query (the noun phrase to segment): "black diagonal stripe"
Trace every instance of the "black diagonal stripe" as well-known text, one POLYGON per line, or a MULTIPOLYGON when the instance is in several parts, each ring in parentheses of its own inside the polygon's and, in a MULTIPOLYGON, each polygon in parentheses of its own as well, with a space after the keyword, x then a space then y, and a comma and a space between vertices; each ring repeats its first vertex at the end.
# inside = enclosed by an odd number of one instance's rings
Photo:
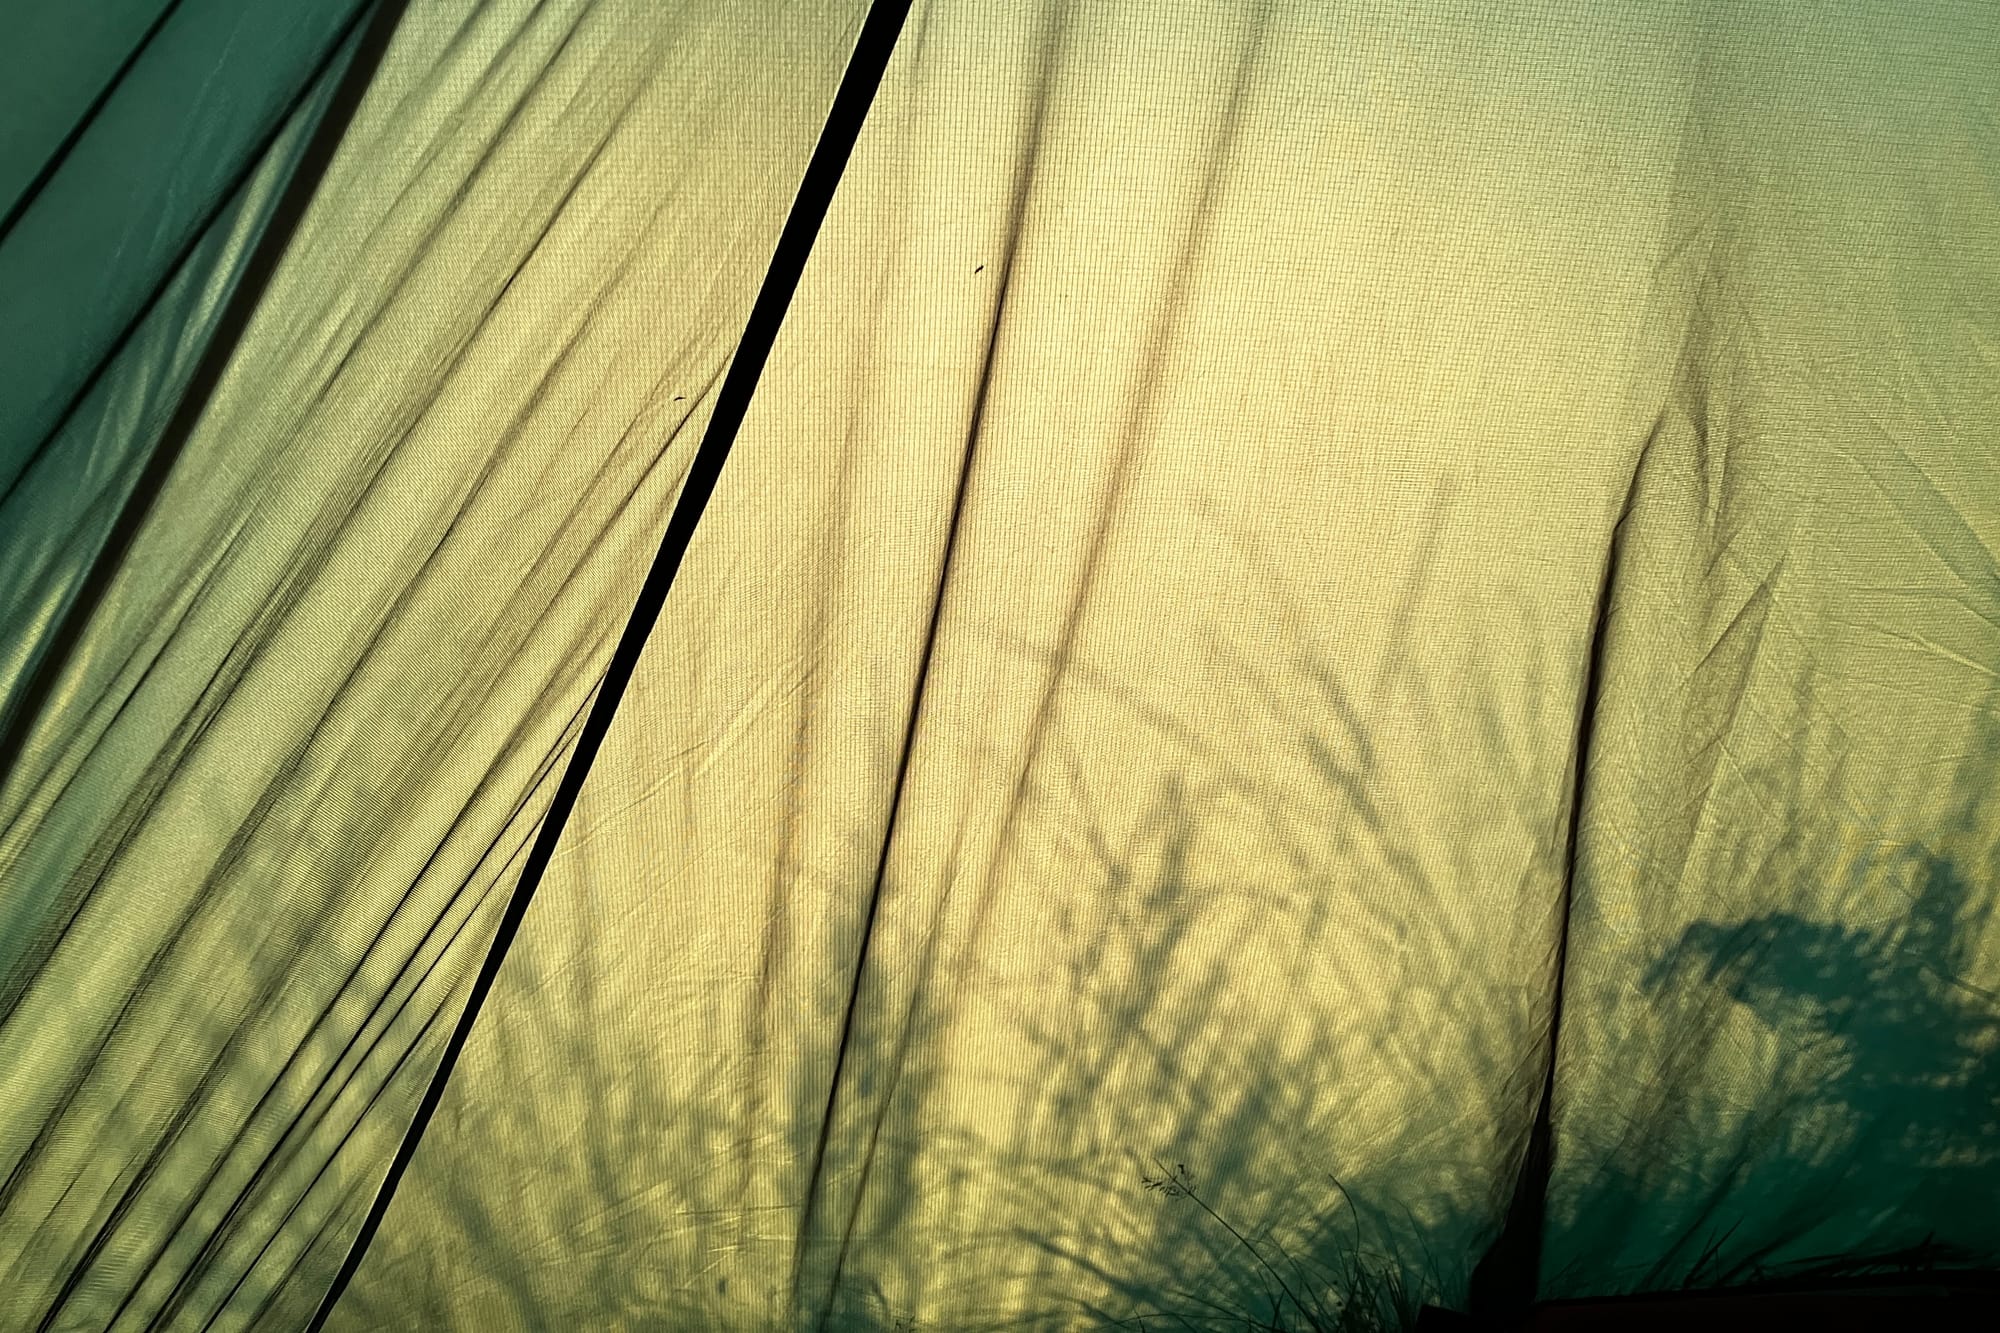
POLYGON ((663 540, 611 659, 587 720, 474 982, 465 1008, 349 1252, 306 1331, 319 1333, 359 1266, 436 1109, 459 1056, 548 865, 663 605, 740 426, 907 14, 912 0, 874 0, 785 224, 701 444, 691 464, 663 540))

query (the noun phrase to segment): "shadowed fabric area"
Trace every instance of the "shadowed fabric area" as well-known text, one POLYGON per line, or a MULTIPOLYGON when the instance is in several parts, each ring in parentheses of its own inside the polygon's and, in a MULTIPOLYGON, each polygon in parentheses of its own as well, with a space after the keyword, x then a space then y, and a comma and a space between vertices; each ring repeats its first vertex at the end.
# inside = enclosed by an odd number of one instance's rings
POLYGON ((2000 13, 1984 2, 921 0, 909 8, 741 424, 628 680, 611 666, 779 247, 862 47, 868 0, 107 1, 84 16, 35 0, 0 67, 0 347, 0 1329, 303 1329, 332 1292, 327 1330, 1408 1328, 1428 1302, 1506 1325, 1540 1302, 2000 1262, 2000 317, 2000 13), (605 680, 603 745, 570 764, 605 680), (433 1114, 419 1103, 463 1021, 433 1114))

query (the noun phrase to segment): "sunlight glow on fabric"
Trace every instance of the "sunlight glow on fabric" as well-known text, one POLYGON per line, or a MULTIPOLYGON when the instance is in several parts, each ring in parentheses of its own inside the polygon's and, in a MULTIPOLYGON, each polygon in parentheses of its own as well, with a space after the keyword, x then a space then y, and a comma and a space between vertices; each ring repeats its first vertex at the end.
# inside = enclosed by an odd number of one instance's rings
POLYGON ((0 210, 0 737, 0 1329, 233 1329, 401 1329, 1070 1330, 1218 1308, 1272 1327, 1403 1328, 1425 1303, 1510 1318, 1526 1303, 1938 1262, 2000 1267, 2000 824, 1990 798, 2000 746, 2000 12, 1983 3, 1704 6, 1691 0, 917 2, 901 25, 722 467, 626 680, 613 669, 869 19, 869 0, 301 2, 289 27, 246 0, 117 0, 88 20, 33 0, 0 64, 0 210))

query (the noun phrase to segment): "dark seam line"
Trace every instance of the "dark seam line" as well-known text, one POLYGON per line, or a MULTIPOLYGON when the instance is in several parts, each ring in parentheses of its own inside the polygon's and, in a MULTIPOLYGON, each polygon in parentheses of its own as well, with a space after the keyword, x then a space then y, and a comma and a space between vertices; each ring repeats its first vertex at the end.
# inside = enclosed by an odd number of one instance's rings
MULTIPOLYGON (((888 862, 900 827, 900 817, 960 537, 969 503, 971 479, 996 373, 998 344, 1020 251, 1029 182, 1038 159, 1047 111, 1050 74, 1045 65, 1039 81, 1034 114, 1015 174, 1005 259, 998 277, 995 302, 950 513, 937 584, 917 672, 877 863, 868 899, 822 1119, 817 1134, 795 1241, 788 1307, 794 1320, 799 1314, 807 1242, 823 1180, 826 1160, 881 899, 885 891, 888 862)), ((853 1231, 867 1186, 882 1115, 895 1096, 914 1018, 914 992, 885 1090, 827 1286, 827 1297, 816 1326, 823 1333, 851 1247, 853 1231)), ((926 945, 926 973, 935 930, 926 945)), ((1061 12, 1052 15, 1059 26, 1061 12)))
POLYGON ((1510 1328, 1525 1319, 1538 1294, 1548 1192, 1553 1170, 1553 1104, 1582 822, 1593 746, 1594 725, 1602 688, 1612 605, 1629 521, 1637 498, 1640 477, 1662 425, 1656 424, 1638 455, 1618 519, 1614 524, 1596 604, 1581 704, 1571 806, 1566 835, 1561 906, 1545 1072, 1528 1146, 1502 1231, 1475 1269, 1470 1314, 1510 1328))
MULTIPOLYGON (((1019 229, 1017 214, 1014 240, 1000 282, 973 414, 961 460, 938 577, 892 789, 892 795, 864 917, 826 1101, 812 1157, 794 1253, 789 1304, 796 1318, 801 1293, 806 1240, 820 1191, 837 1103, 853 1038, 860 997, 896 834, 901 830, 900 817, 936 651, 945 604, 967 507, 976 449, 995 372, 1000 327, 1003 320, 1019 229)), ((835 1264, 832 1280, 836 1285, 852 1232, 853 1212, 835 1264)), ((822 1310, 816 1327, 823 1329, 832 1306, 830 1301, 822 1310)))
POLYGON ((660 548, 639 592, 579 739, 471 988, 464 1009, 352 1246, 306 1331, 319 1333, 355 1274, 392 1201, 554 851, 671 586, 742 421, 907 14, 911 0, 874 0, 860 33, 726 377, 707 431, 691 465, 660 548))
POLYGON ((48 185, 163 28, 178 9, 183 0, 170 0, 144 32, 112 75, 0 220, 0 246, 4 244, 28 209, 48 185))
MULTIPOLYGON (((243 161, 185 231, 177 249, 160 270, 162 276, 132 310, 121 329, 112 337, 33 447, 0 494, 0 505, 9 502, 59 439, 167 293, 182 276, 192 258, 210 238, 215 224, 241 201, 246 185, 267 166, 270 153, 317 93, 323 78, 339 61, 370 9, 358 4, 275 117, 244 156, 243 161)), ((262 226, 268 226, 277 219, 275 210, 262 226)), ((245 271, 230 281, 237 282, 249 271, 246 262, 245 271)), ((303 155, 294 172, 305 165, 303 155)))
MULTIPOLYGON (((63 665, 67 662, 220 382, 355 113, 408 0, 381 0, 282 195, 265 223, 257 246, 236 280, 227 307, 217 321, 201 359, 83 582, 79 585, 10 716, 0 726, 0 790, 4 787, 25 752, 27 736, 63 665)), ((169 284, 163 282, 101 361, 41 447, 50 444, 169 284)), ((171 275, 205 236, 212 214, 189 240, 171 275)), ((344 32, 331 44, 321 68, 336 58, 348 35, 344 32)), ((308 99, 321 73, 316 71, 302 88, 294 108, 308 99)), ((288 109, 271 131, 271 141, 281 134, 293 111, 288 109)), ((245 173, 255 172, 269 142, 256 152, 245 173)))

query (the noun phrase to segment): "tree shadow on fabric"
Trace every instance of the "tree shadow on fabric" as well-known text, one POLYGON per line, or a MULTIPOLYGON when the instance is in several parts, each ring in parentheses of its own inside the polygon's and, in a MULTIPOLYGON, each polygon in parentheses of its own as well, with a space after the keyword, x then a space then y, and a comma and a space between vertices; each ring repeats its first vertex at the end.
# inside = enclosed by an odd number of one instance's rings
POLYGON ((1053 777, 1039 790, 1040 818, 1065 831, 1070 878, 1052 898, 1049 990, 1071 997, 1060 1017, 1024 1004, 1013 1021, 1030 1044, 1036 1083, 1013 1135, 984 1153, 1012 1184, 1010 1257, 1033 1312, 994 1321, 992 1328, 1407 1328, 1424 1302, 1459 1303, 1474 1263, 1499 1227, 1540 1086, 1565 807, 1562 660, 1523 613, 1528 651, 1485 652, 1474 633, 1442 652, 1425 597, 1429 560, 1420 560, 1373 673, 1318 646, 1308 610, 1273 593, 1291 651, 1281 659, 1229 657, 1238 692, 1192 720, 1147 700, 1145 687, 1071 661, 1065 669, 1176 757, 1138 823, 1114 832, 1094 817, 1085 776, 1066 791, 1053 777))
MULTIPOLYGON (((790 1062, 760 1091, 752 1085, 772 1070, 732 1048, 727 1029, 673 1015, 651 1028, 625 1008, 632 993, 607 984, 601 959, 578 950, 616 927, 588 908, 574 939, 511 953, 488 1014, 483 1070, 449 1092, 367 1260, 328 1324, 329 1331, 433 1329, 755 1330, 817 1326, 822 1301, 790 1314, 768 1279, 794 1260, 802 1177, 827 1093, 810 1078, 831 1063, 823 1017, 843 1003, 841 969, 827 969, 820 993, 794 1014, 802 1029, 784 1038, 790 1062)), ((909 1333, 919 1327, 867 1274, 849 1276, 826 1299, 827 1327, 909 1333)), ((851 1043, 842 1081, 885 1083, 889 1056, 865 1036, 851 1043)), ((892 1210, 906 1203, 888 1172, 874 1180, 870 1205, 892 1210)), ((835 1153, 824 1168, 850 1174, 858 1165, 835 1153)), ((921 1070, 904 1075, 909 1095, 924 1096, 921 1070)))
MULTIPOLYGON (((1140 1206, 1080 1208, 1058 1228, 1018 1234, 1020 1244, 1048 1259, 1035 1286, 1052 1293, 1075 1288, 1079 1273, 1095 1288, 1023 1327, 1378 1329, 1408 1326, 1423 1299, 1461 1284, 1470 1265, 1465 1240, 1485 1210, 1455 1198, 1433 1171, 1398 1176, 1394 1165, 1423 1155, 1430 1126, 1412 1119, 1363 1135, 1371 1151, 1343 1163, 1326 1150, 1334 1136, 1315 1129, 1362 1099, 1340 1086, 1340 1042, 1331 1038, 1296 1044, 1272 1016, 1289 998, 1281 992, 1244 993, 1223 962, 1201 976, 1206 1005, 1163 1003, 1165 991, 1131 991, 1080 1018, 1087 1026, 1125 1034, 1127 1041, 1052 1061, 1050 1087, 1033 1126, 1100 1124, 1124 1137, 1117 1153, 1042 1153, 1038 1180, 1019 1172, 1019 1186, 1067 1194, 1093 1190, 1140 1206)), ((1158 800, 1162 867, 1147 886, 1151 920, 1178 923, 1132 940, 1140 970, 1169 972, 1201 921, 1186 908, 1192 878, 1187 792, 1169 783, 1158 800)), ((1058 1051, 1068 1034, 1043 1028, 1035 1034, 1058 1051)), ((1073 965, 1082 975, 1102 961, 1087 953, 1073 965)), ((1244 939, 1241 949, 1269 947, 1268 942, 1244 939)), ((1024 1132, 1022 1148, 1046 1137, 1024 1132)))
MULTIPOLYGON (((359 1281, 333 1328, 809 1329, 842 1332, 1120 1329, 1406 1329, 1424 1302, 1456 1307, 1506 1213, 1544 1074, 1580 660, 1575 629, 1545 632, 1525 610, 1510 641, 1439 647, 1420 562, 1373 677, 1318 641, 1305 608, 1272 594, 1286 646, 1270 656, 1227 655, 1228 692, 1194 717, 1081 658, 1059 664, 1066 678, 1150 745, 1136 817, 1113 818, 1085 754, 1057 748, 1028 790, 1023 826, 1047 844, 1035 898, 904 994, 852 922, 764 1064, 696 1024, 663 1023, 654 1053, 675 1071, 629 1069, 635 1050, 601 978, 561 950, 510 958, 495 1012, 534 1016, 493 1048, 521 1095, 464 1102, 425 1184, 432 1239, 370 1257, 398 1276, 375 1290, 359 1281), (758 1257, 799 1265, 801 1300, 783 1309, 749 1281, 758 1257), (803 1225, 807 1170, 831 1104, 817 1209, 803 1225), (852 1030, 838 1036, 858 957, 863 975, 852 1030), (1000 1055, 966 1059, 967 1031, 1000 1055), (846 1050, 829 1102, 835 1041, 846 1050)), ((1737 1281, 1761 1272, 1769 1235, 1799 1235, 1857 1171, 1897 1182, 1884 1204, 1920 1220, 1972 1206, 2000 1135, 1992 1052, 2000 1025, 1974 977, 1975 900, 1995 866, 1906 847, 1879 854, 1867 874, 1907 877, 1906 915, 1834 926, 1784 909, 1693 923, 1666 953, 1634 951, 1624 981, 1664 1007, 1677 1054, 1592 1180, 1576 1228, 1658 1258, 1650 1280, 1591 1250, 1541 1292, 1737 1281), (1754 1018, 1774 1052, 1753 1089, 1704 1082, 1703 1060, 1731 1037, 1715 1015, 1754 1018), (1774 1201, 1730 1250, 1729 1213, 1748 1199, 1774 1201)), ((1822 848, 1797 845, 1763 867, 1786 885, 1859 871, 1822 848)), ((1968 811, 1990 790, 1991 764, 1961 774, 1968 811)), ((1812 829, 1798 787, 1770 818, 1812 829)), ((933 923, 886 918, 876 929, 920 940, 933 923)))
POLYGON ((1551 1295, 1717 1287, 1793 1278, 1989 1264, 1994 1192, 2000 1181, 2000 1005, 1978 947, 1988 931, 2000 861, 1987 813, 2000 760, 2000 733, 1988 701, 1976 741, 1956 767, 1953 817, 1931 841, 1871 844, 1858 854, 1841 846, 1823 808, 1807 806, 1799 779, 1760 775, 1769 810, 1783 834, 1745 873, 1780 888, 1759 896, 1817 904, 1821 914, 1773 908, 1736 918, 1705 917, 1689 923, 1636 980, 1639 993, 1675 1042, 1627 1126, 1570 1168, 1577 1176, 1563 1242, 1571 1257, 1547 1282, 1551 1295), (1618 1262, 1636 1251, 1646 1262, 1618 1262))

